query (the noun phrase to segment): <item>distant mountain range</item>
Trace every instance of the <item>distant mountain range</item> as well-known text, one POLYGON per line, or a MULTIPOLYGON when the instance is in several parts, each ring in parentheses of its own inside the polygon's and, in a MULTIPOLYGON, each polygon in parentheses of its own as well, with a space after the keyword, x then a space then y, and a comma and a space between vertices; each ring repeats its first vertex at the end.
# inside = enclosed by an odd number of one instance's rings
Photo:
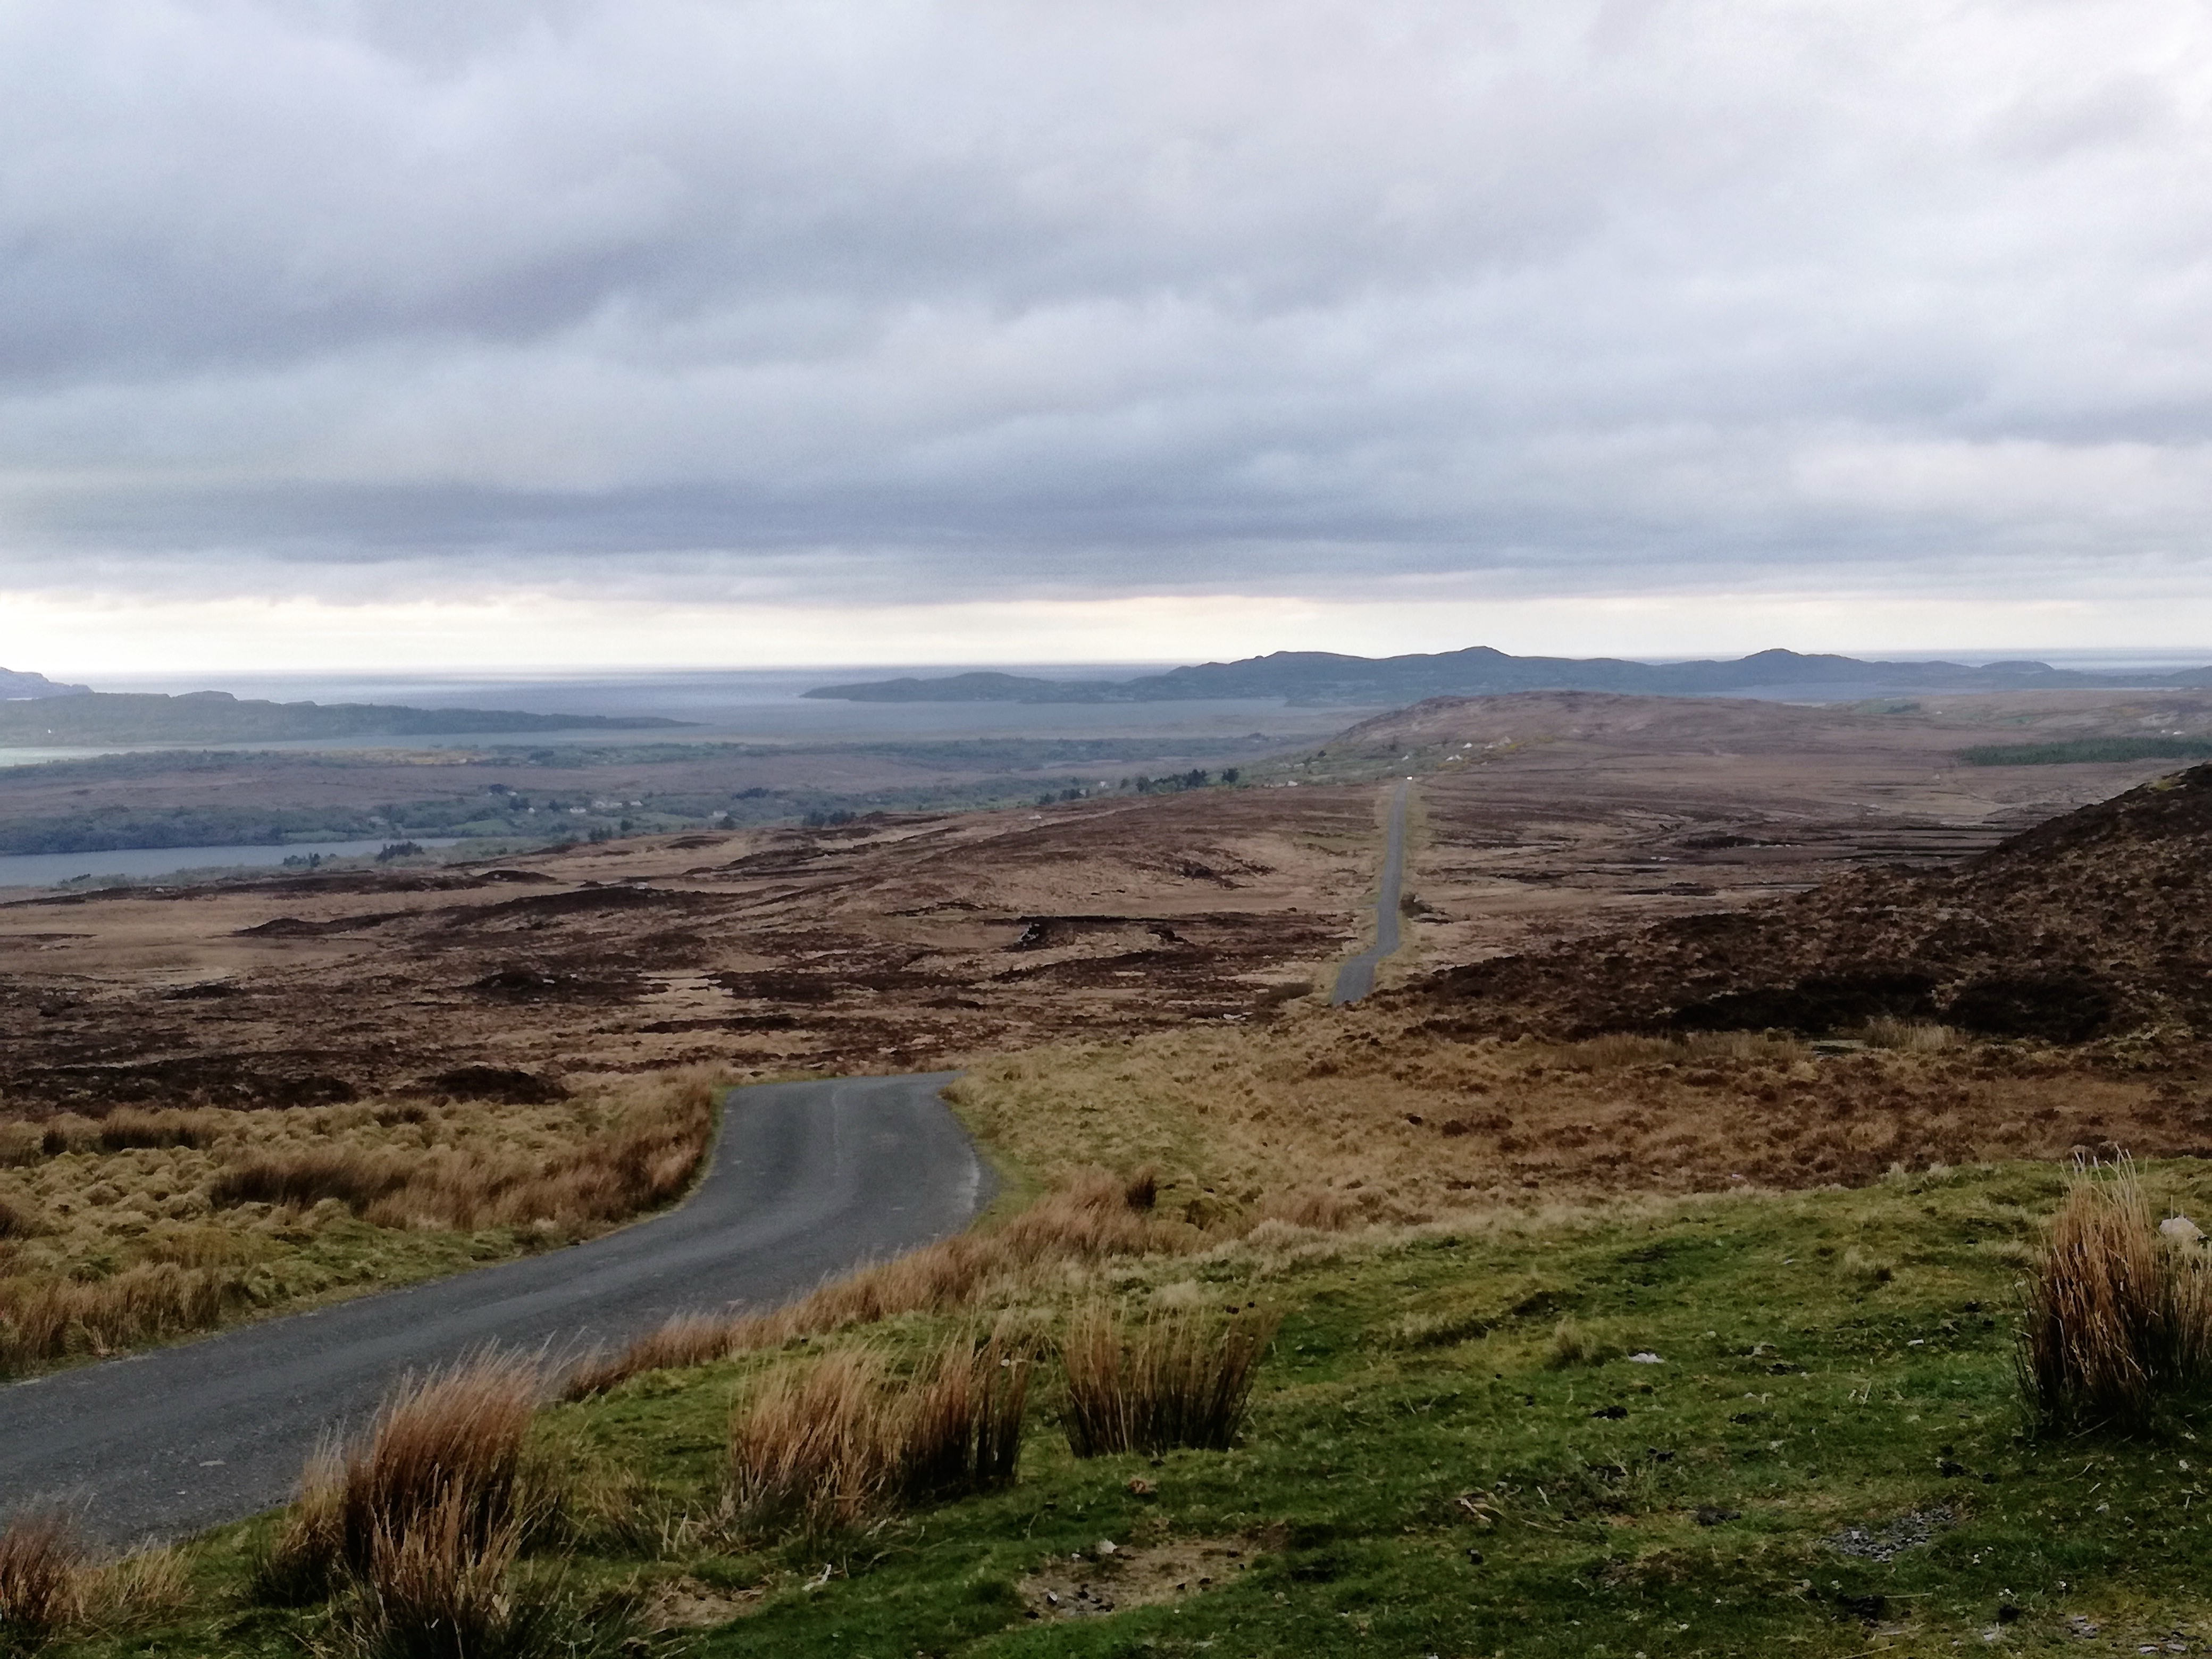
POLYGON ((1587 690, 1667 695, 1761 696, 1832 701, 1892 694, 2105 688, 2212 687, 2212 665, 2166 674, 2118 676, 2062 669, 2038 661, 2010 661, 1974 665, 1950 662, 1880 661, 1775 649, 1731 660, 1652 664, 1623 659, 1516 657, 1486 647, 1453 652, 1372 659, 1326 653, 1284 652, 1227 663, 1211 663, 1122 680, 1056 680, 989 672, 818 687, 802 694, 811 698, 883 702, 968 702, 1087 703, 1227 699, 1282 699, 1294 705, 1400 705, 1437 696, 1481 696, 1535 690, 1587 690))
POLYGON ((88 686, 55 683, 42 674, 0 669, 0 701, 34 699, 69 696, 89 695, 90 690, 88 686))
POLYGON ((226 692, 208 691, 180 695, 96 693, 82 687, 54 687, 40 675, 11 675, 52 690, 9 694, 0 704, 0 744, 35 747, 124 743, 227 744, 321 738, 522 733, 568 730, 631 730, 680 726, 690 723, 664 718, 584 716, 468 709, 428 709, 376 704, 322 704, 239 699, 226 692))

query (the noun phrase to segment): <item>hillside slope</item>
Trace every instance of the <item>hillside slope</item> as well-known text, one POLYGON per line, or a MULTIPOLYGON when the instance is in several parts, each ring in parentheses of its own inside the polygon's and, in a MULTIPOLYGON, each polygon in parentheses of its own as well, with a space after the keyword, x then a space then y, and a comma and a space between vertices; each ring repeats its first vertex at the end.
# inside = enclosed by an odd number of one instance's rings
POLYGON ((2162 779, 2040 825, 1954 869, 1925 874, 1872 870, 1742 913, 1681 917, 1641 931, 1449 969, 1402 995, 1432 1003, 1453 1030, 1585 1035, 1611 1030, 1783 1028, 1808 1032, 1837 1030, 1879 1015, 1938 1019, 1982 1034, 2075 1042, 2149 1027, 2179 1036, 2212 1029, 2212 964, 2201 921, 2212 897, 2212 765, 2162 779))

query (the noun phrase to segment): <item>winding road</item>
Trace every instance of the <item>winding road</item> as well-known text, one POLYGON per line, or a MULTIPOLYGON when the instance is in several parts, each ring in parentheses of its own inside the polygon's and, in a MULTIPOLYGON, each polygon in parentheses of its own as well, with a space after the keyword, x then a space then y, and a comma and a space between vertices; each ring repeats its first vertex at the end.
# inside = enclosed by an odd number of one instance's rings
POLYGON ((181 1534, 283 1502, 319 1436, 366 1419, 386 1386, 403 1372, 442 1364, 489 1344, 562 1356, 635 1336, 677 1313, 776 1304, 838 1273, 962 1230, 988 1200, 996 1183, 939 1095, 954 1073, 757 1085, 731 1092, 708 1172, 683 1206, 581 1245, 0 1388, 0 1514, 40 1498, 67 1504, 93 1535, 118 1544, 181 1534))
POLYGON ((1401 899, 1404 866, 1404 838, 1406 813, 1412 779, 1399 782, 1392 798, 1382 867, 1377 894, 1376 939, 1373 946, 1345 962, 1339 972, 1329 999, 1333 1006, 1358 1001, 1371 992, 1377 965, 1398 949, 1401 942, 1401 899))

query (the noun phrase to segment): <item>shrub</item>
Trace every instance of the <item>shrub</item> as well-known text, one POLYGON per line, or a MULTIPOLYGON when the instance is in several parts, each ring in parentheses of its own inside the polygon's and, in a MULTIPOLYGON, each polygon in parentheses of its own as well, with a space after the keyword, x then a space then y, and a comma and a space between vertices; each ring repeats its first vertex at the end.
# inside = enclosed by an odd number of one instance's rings
POLYGON ((2045 1430, 2132 1429, 2149 1425, 2162 1407, 2203 1388, 2212 1377, 2212 1281, 2200 1246, 2160 1238, 2132 1164, 2124 1159, 2111 1168, 2078 1166, 2025 1291, 2016 1367, 2030 1422, 2045 1430))
POLYGON ((11 1651, 35 1651, 83 1613, 86 1551, 67 1517, 53 1510, 35 1510, 17 1516, 0 1534, 0 1643, 11 1651))
POLYGON ((1277 1315, 1252 1310, 1224 1321, 1178 1310, 1155 1314, 1133 1327, 1125 1327, 1112 1304, 1098 1303, 1080 1310, 1072 1317, 1060 1351, 1067 1389, 1063 1420, 1072 1450, 1081 1458, 1133 1450, 1156 1454, 1176 1447, 1226 1450, 1243 1425, 1257 1368, 1279 1321, 1277 1315))

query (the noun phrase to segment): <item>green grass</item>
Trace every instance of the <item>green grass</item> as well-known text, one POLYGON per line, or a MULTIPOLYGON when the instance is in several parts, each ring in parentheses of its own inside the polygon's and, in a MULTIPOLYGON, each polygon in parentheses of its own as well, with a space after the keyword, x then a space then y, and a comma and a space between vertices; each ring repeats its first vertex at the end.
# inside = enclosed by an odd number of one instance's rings
MULTIPOLYGON (((636 1649, 714 1656, 1230 1656, 1860 1654, 1978 1650, 1997 1632, 2006 1650, 2130 1651, 2185 1626, 2192 1650, 2212 1629, 2201 1445, 2184 1422, 2164 1441, 2025 1441, 2013 1381, 2009 1310, 2025 1255, 2062 1190, 2055 1170, 2010 1166, 1894 1180, 1867 1191, 1700 1200, 1368 1243, 1280 1235, 1200 1257, 1146 1261, 1115 1285, 1133 1303, 1172 1284, 1176 1301, 1271 1302, 1286 1315, 1238 1450, 1074 1462, 1048 1421, 1035 1423, 1016 1488, 916 1513, 827 1547, 720 1548, 696 1528, 575 1557, 568 1571, 576 1594, 681 1577, 723 1594, 757 1595, 743 1618, 636 1649), (1032 1620, 1020 1581, 1106 1539, 1141 1555, 1167 1540, 1220 1540, 1244 1553, 1219 1589, 1079 1621, 1032 1620), (1942 1508, 1953 1521, 1887 1563, 1840 1553, 1828 1540, 1942 1508), (1568 1314, 1611 1359, 1557 1370, 1547 1363, 1555 1324, 1568 1314), (2094 1643, 2069 1631, 2069 1618, 2099 1626, 2094 1643)), ((672 1516, 707 1503, 720 1464, 730 1398, 753 1361, 642 1377, 605 1400, 552 1413, 546 1428, 648 1477, 672 1516)), ((171 1626, 64 1651, 226 1656, 295 1653, 317 1615, 252 1610, 236 1599, 241 1548, 257 1523, 215 1534, 203 1547, 195 1610, 171 1626)), ((2212 1170, 2183 1163, 2148 1170, 2153 1196, 2205 1215, 2212 1170)), ((943 1328, 915 1320, 875 1334, 895 1351, 919 1352, 943 1328)))
POLYGON ((2212 758, 2212 738, 2148 736, 2099 738, 2030 744, 1974 746, 1959 751, 1958 759, 1964 764, 1974 766, 2045 765, 2095 763, 2112 763, 2154 759, 2196 760, 2212 758))

